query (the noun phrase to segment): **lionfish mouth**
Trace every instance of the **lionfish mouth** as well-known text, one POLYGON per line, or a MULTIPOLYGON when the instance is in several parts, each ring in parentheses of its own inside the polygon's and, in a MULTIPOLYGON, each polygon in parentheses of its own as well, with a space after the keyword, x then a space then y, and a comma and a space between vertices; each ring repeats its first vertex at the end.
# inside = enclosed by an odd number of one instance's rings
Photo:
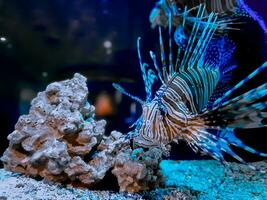
POLYGON ((150 148, 152 147, 156 147, 161 146, 150 139, 147 139, 142 136, 143 135, 138 135, 133 139, 134 145, 139 146, 150 148))

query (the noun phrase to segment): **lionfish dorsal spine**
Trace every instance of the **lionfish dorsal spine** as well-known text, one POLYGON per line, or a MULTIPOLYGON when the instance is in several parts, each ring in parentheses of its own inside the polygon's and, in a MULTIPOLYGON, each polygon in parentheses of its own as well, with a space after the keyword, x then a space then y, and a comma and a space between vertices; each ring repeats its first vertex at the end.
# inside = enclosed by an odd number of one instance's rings
POLYGON ((154 66, 157 72, 159 78, 162 84, 164 84, 164 79, 163 81, 162 73, 159 68, 156 57, 157 56, 153 53, 155 52, 150 51, 150 56, 154 64, 154 66))
POLYGON ((146 102, 150 102, 152 99, 152 87, 154 83, 154 82, 158 77, 152 69, 149 69, 149 65, 147 63, 143 63, 142 60, 141 52, 140 47, 140 43, 141 37, 138 37, 137 42, 137 47, 139 62, 143 79, 145 87, 146 95, 146 102))
POLYGON ((174 73, 173 61, 172 48, 172 12, 170 12, 169 15, 169 69, 168 80, 174 73))
MULTIPOLYGON (((203 61, 201 59, 203 58, 211 40, 217 28, 217 17, 212 14, 214 13, 210 14, 206 25, 193 51, 191 55, 190 54, 190 58, 187 63, 188 68, 201 67, 199 66, 203 67, 202 65, 198 65, 199 61, 203 61)), ((206 63, 201 63, 204 64, 206 63)))
MULTIPOLYGON (((197 20, 194 23, 191 34, 189 38, 188 43, 185 50, 183 60, 182 58, 181 64, 179 69, 180 71, 184 71, 186 67, 188 59, 190 58, 191 52, 192 51, 194 46, 193 46, 195 41, 197 38, 197 34, 201 26, 200 27, 200 23, 196 23, 199 21, 197 20)), ((204 14, 205 6, 200 5, 200 7, 199 7, 196 19, 202 19, 204 16, 204 14)))
POLYGON ((160 25, 159 28, 159 39, 160 49, 161 61, 162 65, 163 75, 164 82, 167 82, 168 78, 167 69, 166 69, 167 67, 165 53, 163 40, 162 35, 162 29, 160 25))

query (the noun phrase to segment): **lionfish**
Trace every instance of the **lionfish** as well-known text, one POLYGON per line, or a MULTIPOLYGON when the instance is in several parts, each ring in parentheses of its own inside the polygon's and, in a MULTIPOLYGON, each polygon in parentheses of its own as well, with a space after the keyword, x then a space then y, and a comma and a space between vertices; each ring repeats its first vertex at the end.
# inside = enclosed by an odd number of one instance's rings
POLYGON ((162 68, 159 67, 155 53, 150 50, 150 55, 155 68, 156 72, 143 62, 140 47, 140 37, 137 42, 138 55, 146 92, 146 101, 130 94, 119 85, 114 83, 113 86, 122 93, 130 97, 141 104, 142 108, 142 114, 138 120, 132 125, 136 128, 129 135, 138 146, 147 147, 160 147, 167 156, 169 152, 169 143, 184 140, 195 152, 199 151, 225 163, 224 152, 230 155, 244 164, 246 162, 230 148, 231 144, 247 151, 262 156, 267 157, 267 153, 261 153, 244 144, 241 140, 236 137, 234 130, 237 128, 258 128, 267 126, 262 122, 267 116, 267 114, 264 110, 267 106, 267 102, 263 100, 267 95, 267 82, 260 86, 234 98, 231 98, 232 94, 247 82, 261 72, 267 67, 267 62, 255 70, 246 78, 230 89, 215 100, 211 101, 214 96, 220 83, 225 81, 231 71, 235 67, 226 65, 235 49, 224 37, 220 38, 216 33, 217 29, 221 27, 220 21, 215 13, 210 13, 207 17, 205 14, 205 5, 201 4, 198 9, 197 18, 193 26, 189 36, 185 40, 185 45, 178 45, 177 50, 176 62, 174 63, 172 47, 172 27, 171 16, 169 19, 169 62, 165 58, 162 29, 159 25, 159 33, 160 53, 162 68), (155 80, 159 81, 161 85, 153 97, 152 89, 155 80))

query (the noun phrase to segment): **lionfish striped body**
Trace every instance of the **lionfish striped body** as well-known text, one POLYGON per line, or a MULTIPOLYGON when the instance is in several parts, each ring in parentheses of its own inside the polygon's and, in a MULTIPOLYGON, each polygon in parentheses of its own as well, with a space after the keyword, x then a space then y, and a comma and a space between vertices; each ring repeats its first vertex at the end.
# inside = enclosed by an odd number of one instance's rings
POLYGON ((156 146, 162 148, 167 155, 169 150, 168 144, 173 141, 184 140, 191 146, 193 150, 202 152, 210 155, 221 162, 225 162, 223 152, 229 154, 241 162, 245 162, 231 150, 230 145, 234 145, 256 154, 263 156, 267 156, 267 154, 260 153, 242 143, 234 134, 234 128, 255 128, 264 127, 262 120, 267 117, 267 113, 263 111, 267 106, 266 102, 259 101, 267 95, 267 82, 257 88, 235 98, 229 99, 230 95, 236 90, 267 67, 267 62, 253 72, 244 80, 212 102, 211 98, 220 84, 224 82, 227 75, 234 67, 225 67, 235 47, 227 45, 227 39, 221 39, 216 32, 221 27, 221 23, 214 12, 205 17, 205 6, 201 5, 198 9, 197 19, 192 27, 191 33, 187 38, 185 46, 178 46, 176 60, 175 64, 173 61, 171 32, 172 22, 171 14, 169 17, 169 61, 168 66, 165 58, 161 27, 159 27, 159 34, 161 54, 162 69, 159 68, 155 54, 151 50, 150 54, 157 74, 151 69, 148 69, 148 64, 143 63, 140 51, 140 37, 138 40, 138 54, 147 97, 145 102, 137 97, 131 95, 117 84, 113 84, 115 88, 132 98, 141 104, 143 111, 141 116, 134 125, 135 129, 132 133, 134 141, 138 146, 149 147, 156 146), (157 78, 162 84, 152 99, 152 85, 157 78))
POLYGON ((216 85, 219 80, 219 74, 215 71, 209 71, 205 69, 196 70, 188 70, 182 73, 176 74, 167 82, 160 87, 156 94, 155 98, 149 103, 143 106, 143 116, 144 120, 139 132, 139 136, 134 140, 144 146, 142 138, 153 139, 154 145, 167 144, 176 139, 180 138, 188 140, 194 130, 202 129, 205 125, 204 121, 200 118, 197 117, 197 113, 201 111, 203 106, 207 104, 209 94, 214 90, 216 85), (200 91, 199 88, 206 88, 208 92, 206 97, 196 94, 200 91), (200 78, 196 78, 197 75, 200 78), (201 96, 201 98, 197 97, 201 96))

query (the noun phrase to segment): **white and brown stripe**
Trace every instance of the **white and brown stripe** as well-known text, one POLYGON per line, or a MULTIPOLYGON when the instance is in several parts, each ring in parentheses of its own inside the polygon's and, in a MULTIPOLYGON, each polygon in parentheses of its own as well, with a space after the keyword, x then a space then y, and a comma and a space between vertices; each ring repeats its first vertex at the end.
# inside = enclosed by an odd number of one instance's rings
POLYGON ((168 83, 161 86, 155 98, 151 102, 144 105, 142 114, 143 120, 141 127, 139 131, 139 135, 135 142, 139 143, 144 141, 141 140, 146 140, 146 145, 141 146, 160 145, 170 143, 175 138, 179 138, 188 139, 194 136, 198 129, 204 129, 204 121, 196 116, 200 110, 207 105, 208 98, 212 93, 219 79, 219 75, 217 71, 201 69, 195 70, 191 69, 184 73, 175 75, 168 83), (193 86, 198 85, 201 89, 193 86), (202 93, 198 91, 204 91, 202 93))

